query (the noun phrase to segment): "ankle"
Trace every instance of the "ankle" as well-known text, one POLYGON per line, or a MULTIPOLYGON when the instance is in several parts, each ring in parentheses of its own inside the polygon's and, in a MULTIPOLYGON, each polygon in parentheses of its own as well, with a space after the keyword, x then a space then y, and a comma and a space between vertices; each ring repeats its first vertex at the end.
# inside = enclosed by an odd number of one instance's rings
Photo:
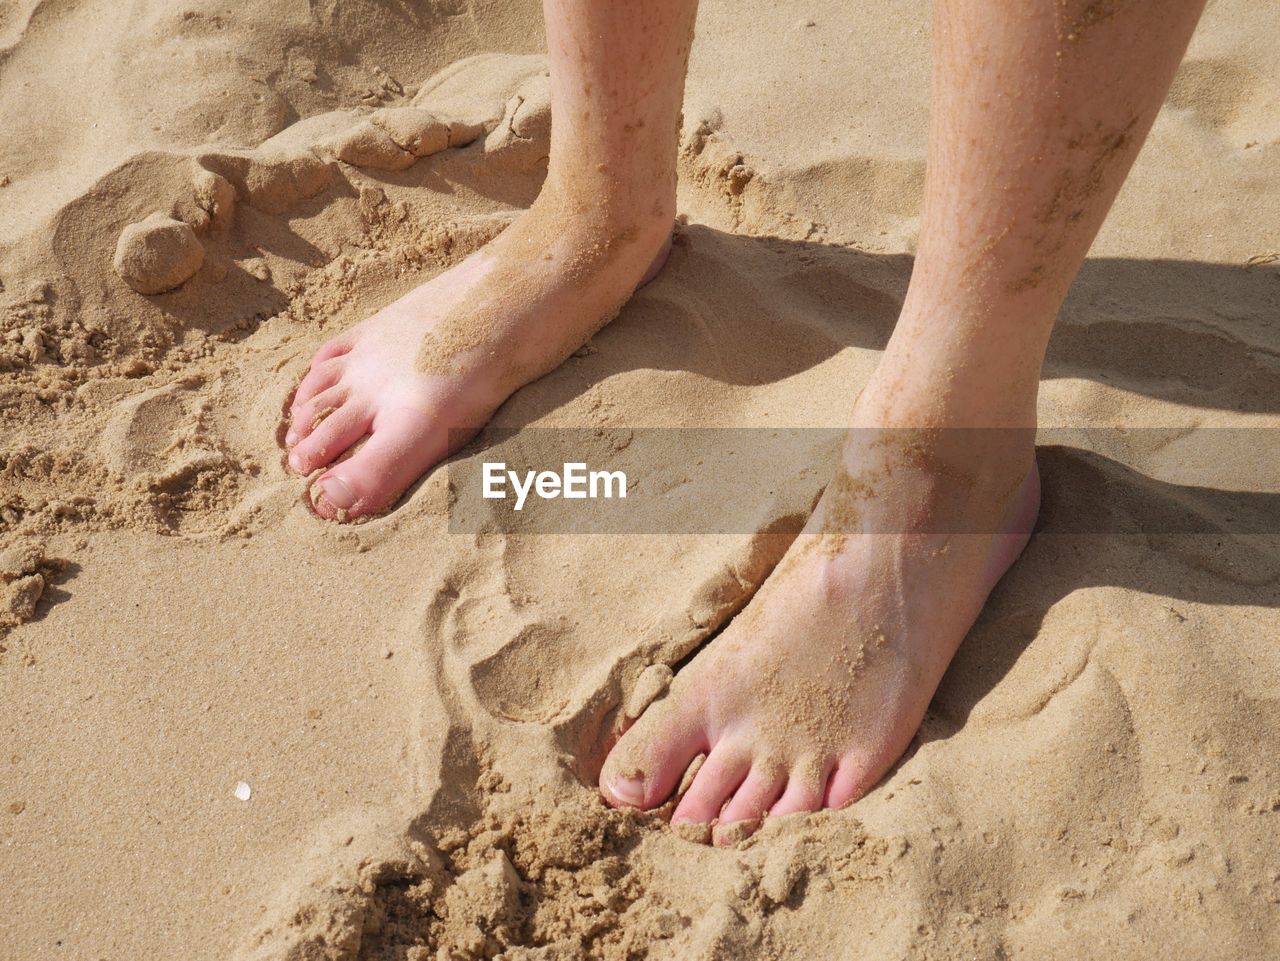
POLYGON ((1034 436, 1037 424, 1035 395, 1028 399, 1013 395, 988 396, 987 391, 971 392, 944 373, 936 383, 919 389, 911 385, 869 383, 855 400, 851 424, 855 428, 946 431, 1034 436))
POLYGON ((548 177, 539 195, 527 213, 528 218, 556 232, 566 240, 577 245, 631 250, 638 256, 652 258, 669 240, 675 226, 676 210, 674 189, 637 195, 619 190, 584 190, 578 187, 571 188, 548 177))
POLYGON ((920 390, 912 381, 886 387, 874 380, 857 400, 846 446, 846 462, 872 451, 876 460, 884 456, 909 471, 922 471, 944 481, 948 478, 999 496, 1000 492, 1015 489, 1035 466, 1035 400, 1015 402, 1005 398, 989 404, 982 398, 974 399, 950 385, 927 384, 920 390))
POLYGON ((1005 303, 987 302, 977 307, 967 304, 962 296, 950 300, 909 295, 879 364, 858 399, 855 415, 880 425, 997 428, 1035 428, 1038 387, 1053 314, 1028 306, 1024 313, 1005 303))
POLYGON ((1020 430, 1034 432, 1037 422, 1038 368, 1021 372, 1012 365, 1000 371, 990 370, 985 363, 975 364, 964 358, 931 358, 917 354, 907 361, 897 358, 887 349, 875 372, 857 396, 851 421, 854 427, 1020 430))

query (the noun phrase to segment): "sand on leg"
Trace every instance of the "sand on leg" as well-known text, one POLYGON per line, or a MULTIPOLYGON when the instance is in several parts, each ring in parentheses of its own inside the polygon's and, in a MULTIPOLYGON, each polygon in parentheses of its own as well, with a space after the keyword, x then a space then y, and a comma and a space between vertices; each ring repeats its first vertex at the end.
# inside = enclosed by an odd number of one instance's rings
POLYGON ((306 476, 327 467, 312 486, 312 502, 320 516, 345 520, 376 513, 390 506, 418 477, 450 453, 467 431, 479 428, 514 390, 554 369, 612 317, 635 289, 659 268, 669 244, 675 213, 675 164, 684 75, 692 36, 695 5, 691 0, 650 0, 636 5, 573 0, 546 0, 544 6, 550 62, 553 126, 547 177, 537 201, 488 246, 321 347, 292 399, 286 444, 290 468, 306 476))
POLYGON ((1023 0, 1002 6, 998 17, 980 0, 939 0, 936 9, 933 103, 923 221, 913 276, 900 318, 874 376, 857 398, 842 461, 805 529, 743 612, 678 675, 666 697, 652 705, 614 747, 601 770, 600 787, 609 804, 647 808, 663 803, 697 753, 709 755, 673 815, 673 823, 719 821, 717 839, 732 842, 766 816, 843 806, 871 789, 907 747, 947 666, 993 587, 1027 542, 1040 500, 1033 445, 1038 381, 1048 338, 1059 307, 1157 113, 1202 9, 1203 0, 1023 0))

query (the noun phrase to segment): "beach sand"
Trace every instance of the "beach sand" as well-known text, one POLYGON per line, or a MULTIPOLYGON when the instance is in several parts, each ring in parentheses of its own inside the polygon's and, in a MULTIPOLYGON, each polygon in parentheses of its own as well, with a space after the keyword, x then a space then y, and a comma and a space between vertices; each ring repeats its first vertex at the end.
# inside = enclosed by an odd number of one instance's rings
MULTIPOLYGON (((345 527, 316 520, 280 459, 281 409, 319 343, 480 246, 535 197, 545 168, 549 115, 538 3, 380 2, 13 0, 0 6, 0 850, 0 959, 850 958, 1276 959, 1280 950, 1280 485, 1274 429, 1280 425, 1280 8, 1263 0, 1213 1, 1157 124, 1063 311, 1039 401, 1045 426, 1119 428, 1102 447, 1057 442, 1040 450, 1046 503, 1039 531, 966 640, 904 762, 852 809, 777 821, 733 850, 678 838, 661 817, 606 811, 592 786, 620 714, 740 609, 786 545, 774 530, 826 483, 826 464, 792 465, 754 534, 633 536, 450 532, 447 471, 435 470, 387 517, 345 527), (1236 428, 1238 441, 1210 459, 1189 455, 1193 428, 1236 428)), ((891 330, 910 271, 924 169, 930 27, 927 3, 702 1, 681 147, 680 224, 669 265, 584 351, 501 407, 500 427, 839 427, 891 330)))

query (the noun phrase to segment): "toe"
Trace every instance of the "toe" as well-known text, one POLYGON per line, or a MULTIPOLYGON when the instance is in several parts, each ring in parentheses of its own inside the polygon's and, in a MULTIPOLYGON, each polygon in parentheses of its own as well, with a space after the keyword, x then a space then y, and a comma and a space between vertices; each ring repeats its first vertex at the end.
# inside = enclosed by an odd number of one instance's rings
POLYGON ((854 756, 847 756, 841 760, 829 780, 823 801, 823 807, 835 809, 843 807, 861 798, 875 783, 864 758, 854 756))
POLYGON ((306 438, 333 413, 343 406, 349 395, 348 390, 340 384, 316 394, 304 401, 296 401, 291 411, 289 429, 286 439, 286 446, 292 448, 306 438))
POLYGON ((306 437, 299 441, 289 454, 289 464, 291 469, 300 474, 308 474, 336 460, 368 431, 372 419, 363 404, 349 401, 328 414, 306 437))
POLYGON ((369 439, 353 456, 339 464, 319 479, 312 498, 316 512, 327 519, 350 519, 375 514, 394 503, 409 486, 449 453, 449 431, 434 425, 423 412, 406 408, 380 414, 372 422, 369 439))
POLYGON ((353 341, 350 336, 351 331, 323 343, 312 359, 312 369, 315 370, 316 366, 347 353, 351 350, 353 341))
POLYGON ((672 824, 693 823, 708 823, 717 818, 728 800, 744 782, 751 768, 750 753, 727 741, 721 741, 712 750, 672 816, 672 824))
POLYGON ((825 792, 830 771, 830 765, 825 769, 801 765, 794 770, 782 795, 769 811, 770 817, 779 817, 794 814, 815 812, 823 807, 825 792))
POLYGON ((296 411, 299 407, 317 395, 338 383, 342 372, 342 363, 335 359, 319 363, 314 363, 297 387, 292 402, 291 409, 296 411))
POLYGON ((668 701, 661 701, 649 708, 615 745, 605 762, 599 780, 601 792, 607 802, 614 807, 652 808, 664 802, 674 791, 695 757, 707 750, 708 740, 705 731, 696 718, 685 714, 668 701))
POLYGON ((723 825, 747 822, 759 822, 780 797, 787 782, 785 771, 777 766, 756 764, 720 814, 719 819, 723 825))

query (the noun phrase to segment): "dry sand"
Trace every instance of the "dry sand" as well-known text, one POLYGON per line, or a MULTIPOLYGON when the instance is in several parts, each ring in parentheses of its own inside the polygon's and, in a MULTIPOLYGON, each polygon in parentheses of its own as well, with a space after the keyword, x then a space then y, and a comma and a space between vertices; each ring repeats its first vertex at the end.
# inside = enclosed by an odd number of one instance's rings
MULTIPOLYGON (((867 958, 1274 958, 1280 955, 1280 521, 1274 434, 1263 431, 1236 456, 1195 464, 1176 443, 1046 448, 1043 527, 964 644, 907 759, 851 811, 781 821, 733 851, 687 843, 654 818, 605 812, 591 787, 619 703, 658 694, 662 675, 735 612, 778 557, 778 538, 450 535, 445 471, 436 471, 390 516, 347 529, 316 521, 279 463, 280 408, 317 344, 483 243, 538 192, 549 121, 540 58, 539 10, 532 0, 484 2, 7 0, 0 16, 0 958, 867 958)), ((501 425, 838 425, 890 331, 909 271, 923 172, 929 30, 927 4, 703 2, 691 71, 681 163, 682 226, 668 268, 579 356, 502 407, 501 425)), ((1280 419, 1280 60, 1280 8, 1266 0, 1217 0, 1210 8, 1153 134, 1064 311, 1050 355, 1041 407, 1045 424, 1276 428, 1280 419)), ((827 476, 820 462, 777 480, 795 503, 810 503, 827 476)))

